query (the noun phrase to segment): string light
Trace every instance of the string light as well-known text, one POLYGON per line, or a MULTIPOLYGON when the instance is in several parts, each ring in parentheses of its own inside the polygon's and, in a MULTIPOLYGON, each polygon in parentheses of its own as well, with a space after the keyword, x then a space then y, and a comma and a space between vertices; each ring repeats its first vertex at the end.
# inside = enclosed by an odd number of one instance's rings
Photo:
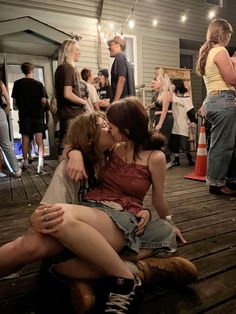
POLYGON ((135 25, 134 19, 130 19, 128 26, 129 24, 129 28, 133 29, 135 25))
POLYGON ((208 17, 210 19, 214 18, 216 14, 215 11, 214 12, 213 10, 209 12, 208 17))
POLYGON ((187 19, 186 13, 185 15, 184 13, 181 17, 181 22, 184 23, 185 23, 185 22, 187 19))
POLYGON ((158 22, 157 18, 156 20, 155 18, 152 22, 153 27, 154 26, 157 26, 158 22))

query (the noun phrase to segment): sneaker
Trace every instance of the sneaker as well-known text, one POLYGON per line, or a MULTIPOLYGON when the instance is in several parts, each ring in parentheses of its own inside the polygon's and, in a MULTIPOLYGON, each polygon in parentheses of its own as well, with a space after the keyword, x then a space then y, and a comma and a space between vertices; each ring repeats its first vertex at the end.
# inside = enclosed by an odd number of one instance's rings
POLYGON ((31 165, 33 163, 34 159, 33 157, 29 157, 28 159, 28 163, 31 165))
POLYGON ((22 174, 22 170, 20 167, 19 170, 13 173, 11 173, 11 177, 12 176, 16 178, 20 178, 22 174))
POLYGON ((70 286, 70 293, 74 309, 75 309, 76 313, 82 314, 87 313, 94 307, 96 302, 96 298, 94 292, 92 288, 87 281, 77 280, 71 283, 70 286))
POLYGON ((172 165, 172 162, 168 162, 167 164, 166 162, 166 170, 167 170, 171 169, 172 165))
POLYGON ((166 287, 167 286, 184 286, 189 284, 197 280, 197 269, 193 263, 186 259, 178 256, 170 257, 162 258, 152 257, 141 260, 136 263, 139 270, 138 274, 143 282, 147 284, 153 280, 157 281, 159 285, 166 287))
POLYGON ((226 186, 216 186, 210 185, 209 188, 209 193, 217 195, 236 195, 236 190, 233 190, 229 188, 226 186))
POLYGON ((38 167, 37 170, 37 174, 40 175, 45 175, 48 173, 43 170, 43 167, 38 167))
POLYGON ((1 171, 0 172, 0 178, 5 178, 7 175, 1 171))
POLYGON ((181 165, 179 161, 173 161, 172 164, 172 166, 180 166, 181 165))
POLYGON ((124 314, 126 314, 130 312, 132 308, 134 308, 135 297, 142 284, 141 280, 138 275, 135 275, 134 281, 133 279, 132 279, 116 277, 111 277, 111 291, 108 296, 108 299, 105 306, 105 313, 124 314))

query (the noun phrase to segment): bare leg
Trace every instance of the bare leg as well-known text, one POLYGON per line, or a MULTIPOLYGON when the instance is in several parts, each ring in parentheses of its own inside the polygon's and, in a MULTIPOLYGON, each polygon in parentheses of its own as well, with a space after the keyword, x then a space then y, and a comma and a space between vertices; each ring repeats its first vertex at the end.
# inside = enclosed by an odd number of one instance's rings
POLYGON ((30 142, 29 136, 27 135, 22 135, 22 149, 23 159, 24 161, 28 160, 28 149, 30 142))
POLYGON ((133 278, 133 274, 129 270, 117 253, 119 252, 124 244, 124 237, 121 231, 106 213, 97 209, 83 206, 63 204, 59 205, 63 207, 65 213, 64 216, 64 220, 59 231, 54 233, 53 236, 57 238, 62 244, 70 249, 83 259, 92 264, 102 272, 104 272, 106 275, 122 277, 133 278))
POLYGON ((55 239, 51 237, 47 236, 34 232, 25 235, 20 237, 15 240, 4 245, 0 249, 0 277, 8 275, 33 262, 39 261, 43 258, 55 255, 63 249, 60 243, 55 239))

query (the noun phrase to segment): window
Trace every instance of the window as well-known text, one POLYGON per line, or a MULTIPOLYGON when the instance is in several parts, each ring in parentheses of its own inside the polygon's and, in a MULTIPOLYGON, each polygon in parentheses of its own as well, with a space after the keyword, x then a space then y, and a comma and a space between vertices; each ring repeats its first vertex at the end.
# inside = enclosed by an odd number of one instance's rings
POLYGON ((223 0, 206 0, 207 3, 213 5, 220 6, 218 7, 223 7, 223 0))
POLYGON ((193 56, 191 55, 184 54, 180 54, 180 68, 194 69, 193 68, 193 56))

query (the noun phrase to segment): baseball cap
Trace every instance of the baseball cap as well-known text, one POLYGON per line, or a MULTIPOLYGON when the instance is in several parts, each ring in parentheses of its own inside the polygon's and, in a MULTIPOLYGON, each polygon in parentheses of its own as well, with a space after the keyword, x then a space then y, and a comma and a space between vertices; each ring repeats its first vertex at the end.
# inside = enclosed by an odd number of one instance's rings
POLYGON ((99 69, 98 75, 102 75, 107 78, 109 77, 109 73, 107 69, 101 69, 100 71, 99 69))
POLYGON ((124 51, 126 47, 126 43, 124 39, 119 36, 115 36, 115 37, 107 42, 107 43, 109 47, 112 42, 113 42, 117 43, 121 46, 124 51))

